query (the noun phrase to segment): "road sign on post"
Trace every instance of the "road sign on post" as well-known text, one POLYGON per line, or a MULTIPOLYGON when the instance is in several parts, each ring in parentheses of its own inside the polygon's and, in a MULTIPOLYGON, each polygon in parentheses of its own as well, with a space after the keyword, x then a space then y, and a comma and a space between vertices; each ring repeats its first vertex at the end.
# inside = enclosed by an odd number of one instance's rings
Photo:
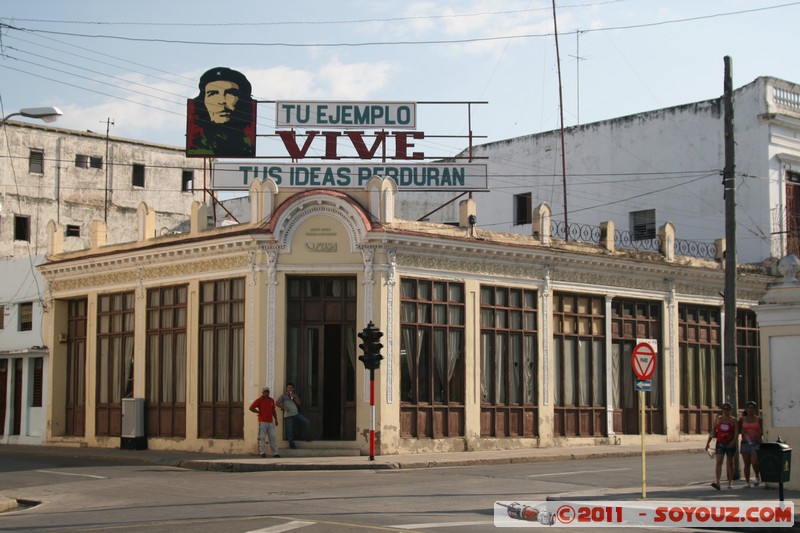
POLYGON ((656 362, 657 340, 647 340, 637 339, 637 343, 632 352, 632 365, 633 371, 637 378, 635 388, 639 393, 640 424, 641 442, 641 462, 642 484, 642 499, 646 499, 646 477, 645 432, 645 391, 651 390, 651 383, 650 379, 653 375, 656 369, 656 362))
POLYGON ((634 348, 632 354, 632 363, 633 371, 637 378, 641 380, 647 380, 651 378, 655 371, 656 367, 656 351, 654 346, 649 342, 639 342, 634 348))

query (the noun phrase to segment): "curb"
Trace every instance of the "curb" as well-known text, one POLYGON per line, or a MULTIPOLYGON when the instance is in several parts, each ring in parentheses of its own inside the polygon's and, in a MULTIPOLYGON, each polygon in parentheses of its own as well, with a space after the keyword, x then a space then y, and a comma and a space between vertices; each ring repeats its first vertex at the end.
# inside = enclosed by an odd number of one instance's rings
POLYGON ((16 499, 8 498, 0 495, 0 513, 2 513, 16 510, 19 506, 19 505, 16 499))
MULTIPOLYGON (((501 465, 578 460, 612 458, 637 456, 640 452, 627 451, 611 451, 564 454, 556 455, 532 455, 508 457, 484 457, 449 459, 435 459, 415 460, 410 456, 405 460, 391 460, 385 459, 374 462, 369 462, 366 456, 361 456, 363 461, 355 462, 351 460, 343 462, 311 462, 298 459, 294 462, 281 461, 269 462, 258 462, 255 458, 236 461, 221 459, 210 460, 198 459, 189 459, 180 461, 168 466, 204 471, 226 472, 295 471, 368 470, 402 470, 432 468, 457 467, 480 465, 501 465)), ((702 453, 703 449, 697 451, 680 449, 672 450, 667 449, 648 452, 648 455, 670 455, 690 453, 702 453)))

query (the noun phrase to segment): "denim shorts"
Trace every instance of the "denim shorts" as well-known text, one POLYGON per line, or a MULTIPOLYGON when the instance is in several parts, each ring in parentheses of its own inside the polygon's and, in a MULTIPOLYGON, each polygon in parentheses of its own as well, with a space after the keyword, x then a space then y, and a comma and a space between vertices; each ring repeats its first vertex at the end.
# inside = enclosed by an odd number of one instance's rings
POLYGON ((741 455, 749 455, 755 453, 757 453, 760 447, 760 442, 755 442, 749 443, 745 441, 741 445, 741 455))
POLYGON ((717 456, 727 455, 730 457, 734 457, 736 449, 735 443, 730 445, 717 443, 715 448, 717 456))

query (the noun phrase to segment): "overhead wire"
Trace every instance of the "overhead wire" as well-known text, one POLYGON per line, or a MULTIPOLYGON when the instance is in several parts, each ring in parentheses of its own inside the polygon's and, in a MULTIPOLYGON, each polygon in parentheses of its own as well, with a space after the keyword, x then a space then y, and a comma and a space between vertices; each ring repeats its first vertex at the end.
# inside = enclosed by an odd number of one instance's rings
MULTIPOLYGON (((654 23, 641 24, 637 25, 609 27, 605 28, 600 28, 590 31, 604 31, 620 29, 628 29, 653 26, 658 25, 697 20, 719 16, 725 16, 746 13, 750 13, 756 11, 761 11, 769 9, 773 9, 800 4, 800 2, 792 2, 792 3, 770 6, 733 12, 711 15, 678 19, 667 21, 661 21, 654 23)), ((106 95, 108 96, 141 105, 149 105, 147 104, 117 97, 112 95, 106 95)), ((441 41, 444 42, 470 42, 470 40, 459 40, 457 41, 441 41)), ((44 38, 50 38, 45 35, 37 35, 37 37, 44 38)), ((420 41, 421 44, 428 44, 430 41, 420 41)), ((516 38, 521 36, 506 36, 509 38, 516 38)), ((91 91, 100 94, 106 94, 98 91, 91 91)), ((536 35, 530 34, 534 36, 545 36, 548 34, 540 35, 536 35)), ((30 75, 39 76, 38 74, 29 73, 30 75)), ((586 32, 586 30, 581 30, 582 34, 586 32)), ((75 85, 66 83, 66 84, 74 87, 75 85)), ((19 69, 16 69, 21 72, 26 72, 19 69)), ((214 24, 218 26, 223 24, 214 24)), ((175 114, 183 114, 181 113, 172 113, 175 114)), ((361 43, 353 43, 357 45, 361 43)), ((55 82, 59 80, 51 80, 55 82)), ((420 17, 423 18, 430 18, 428 17, 420 17)), ((609 3, 608 1, 603 3, 609 3)), ((495 13, 501 13, 500 11, 495 13)), ((347 22, 346 20, 341 22, 347 22)), ((84 89, 83 87, 77 87, 84 89)), ((152 105, 147 107, 153 107, 152 105)), ((478 42, 479 40, 474 41, 478 42)))
MULTIPOLYGON (((212 46, 315 48, 326 47, 349 47, 421 45, 460 44, 508 40, 552 37, 552 32, 458 39, 426 40, 411 40, 311 43, 232 41, 206 41, 144 37, 133 37, 117 35, 80 33, 18 27, 8 23, 0 22, 0 27, 26 32, 94 39, 104 39, 134 42, 212 46)), ((800 2, 789 2, 784 4, 741 10, 645 23, 560 32, 561 35, 571 35, 578 32, 585 33, 638 29, 724 17, 748 14, 798 5, 800 2)))
MULTIPOLYGON (((471 17, 479 17, 493 15, 515 15, 532 12, 543 11, 549 11, 551 7, 469 13, 451 13, 444 15, 425 15, 398 17, 359 19, 311 21, 259 21, 197 23, 181 22, 158 22, 110 21, 68 20, 19 18, 13 19, 26 22, 61 23, 68 24, 99 25, 163 26, 174 27, 195 27, 258 26, 307 25, 329 25, 352 24, 383 22, 396 22, 424 20, 449 19, 471 17)), ((557 6, 559 10, 577 7, 590 7, 623 2, 627 0, 607 0, 585 4, 573 4, 557 6)))

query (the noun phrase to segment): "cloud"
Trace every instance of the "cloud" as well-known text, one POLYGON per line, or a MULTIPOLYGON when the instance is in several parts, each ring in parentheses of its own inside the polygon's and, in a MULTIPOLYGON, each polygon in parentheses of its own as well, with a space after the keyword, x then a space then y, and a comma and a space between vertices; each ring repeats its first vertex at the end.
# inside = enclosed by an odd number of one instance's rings
MULTIPOLYGON (((529 3, 508 3, 499 8, 497 3, 491 0, 473 2, 469 5, 459 4, 458 9, 431 2, 417 2, 406 7, 405 14, 408 20, 386 22, 381 29, 386 39, 439 41, 454 40, 486 39, 496 37, 547 33, 552 31, 552 13, 545 9, 528 9, 529 3)), ((462 55, 500 57, 510 45, 530 42, 523 39, 500 39, 460 43, 449 45, 430 45, 426 50, 426 54, 440 54, 444 57, 452 57, 462 55)))
MULTIPOLYGON (((103 87, 101 92, 115 95, 86 98, 93 104, 85 105, 74 103, 59 104, 65 114, 56 125, 64 128, 105 134, 107 118, 113 120, 114 124, 109 131, 112 136, 130 138, 183 147, 185 136, 186 99, 197 96, 197 81, 206 68, 171 75, 152 78, 141 74, 127 74, 117 88, 103 87)), ((335 58, 313 70, 309 70, 286 66, 267 68, 250 68, 246 66, 231 66, 246 75, 253 87, 254 98, 261 100, 308 99, 363 100, 373 98, 385 88, 395 67, 387 61, 346 63, 335 58)), ((259 110, 260 123, 270 124, 272 110, 262 104, 259 110)), ((90 81, 85 88, 93 89, 90 81)))
POLYGON ((390 64, 385 62, 373 63, 360 63, 344 64, 337 61, 333 61, 321 69, 318 75, 321 87, 325 89, 330 98, 338 99, 359 100, 367 99, 385 87, 390 75, 394 69, 390 64))

